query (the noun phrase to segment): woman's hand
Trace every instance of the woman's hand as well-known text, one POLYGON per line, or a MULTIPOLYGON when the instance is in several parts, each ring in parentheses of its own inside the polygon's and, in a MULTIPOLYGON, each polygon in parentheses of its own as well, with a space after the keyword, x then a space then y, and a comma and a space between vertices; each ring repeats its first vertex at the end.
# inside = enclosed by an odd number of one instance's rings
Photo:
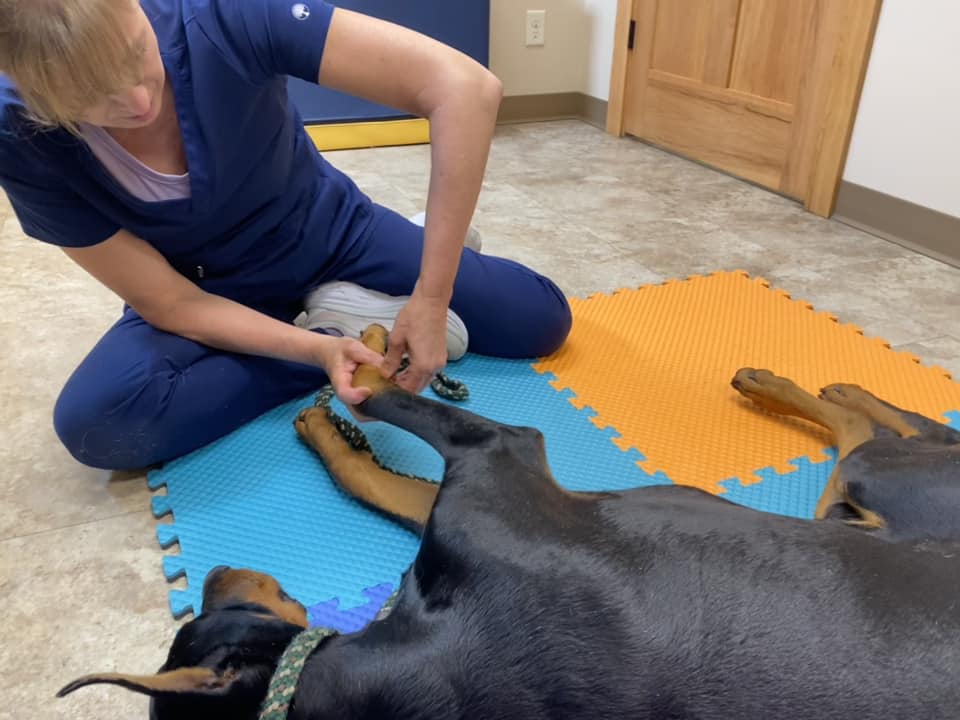
POLYGON ((398 385, 413 393, 419 393, 426 387, 437 373, 445 367, 447 359, 446 330, 448 304, 440 299, 430 298, 415 290, 409 301, 398 315, 390 334, 388 350, 382 370, 386 376, 391 377, 399 370, 404 353, 409 356, 410 366, 396 377, 398 385))
POLYGON ((368 348, 359 341, 351 338, 341 338, 319 335, 317 340, 323 340, 319 352, 319 364, 325 369, 338 398, 348 407, 359 404, 369 397, 371 392, 367 387, 352 387, 353 376, 360 364, 369 364, 380 368, 383 363, 383 357, 368 348))

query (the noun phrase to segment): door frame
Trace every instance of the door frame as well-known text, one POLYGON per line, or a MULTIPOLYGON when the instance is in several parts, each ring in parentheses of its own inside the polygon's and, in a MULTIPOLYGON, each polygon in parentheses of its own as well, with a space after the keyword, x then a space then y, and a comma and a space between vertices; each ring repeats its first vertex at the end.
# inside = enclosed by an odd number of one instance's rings
MULTIPOLYGON (((883 0, 816 0, 817 28, 831 28, 820 39, 813 58, 812 71, 805 77, 818 78, 830 67, 852 68, 842 78, 828 72, 829 82, 802 82, 796 105, 793 145, 804 157, 796 157, 796 165, 809 167, 809 181, 792 183, 795 192, 785 193, 800 200, 808 211, 827 218, 832 215, 846 159, 881 6, 883 0)), ((652 0, 618 0, 606 130, 619 138, 625 134, 624 123, 629 87, 630 52, 628 48, 631 21, 654 23, 652 0), (640 18, 637 10, 644 10, 652 17, 640 18)), ((649 67, 652 43, 645 45, 641 41, 632 51, 646 53, 646 61, 640 67, 649 67)), ((640 29, 635 29, 637 39, 641 36, 640 29)))

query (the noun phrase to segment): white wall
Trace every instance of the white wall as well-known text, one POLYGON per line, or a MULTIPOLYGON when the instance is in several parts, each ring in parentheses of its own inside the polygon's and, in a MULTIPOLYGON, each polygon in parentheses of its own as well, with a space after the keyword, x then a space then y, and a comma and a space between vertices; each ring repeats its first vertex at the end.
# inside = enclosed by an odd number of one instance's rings
POLYGON ((845 180, 960 218, 960 3, 955 0, 884 0, 844 174, 845 180))
POLYGON ((583 92, 604 100, 608 99, 617 0, 491 0, 490 37, 490 68, 503 80, 505 96, 567 92, 583 92), (545 45, 540 47, 525 47, 525 18, 528 9, 546 10, 545 45))
POLYGON ((587 40, 586 52, 588 64, 588 75, 586 84, 582 91, 593 97, 605 100, 609 100, 609 88, 612 63, 617 7, 617 0, 582 0, 590 29, 590 35, 587 40))

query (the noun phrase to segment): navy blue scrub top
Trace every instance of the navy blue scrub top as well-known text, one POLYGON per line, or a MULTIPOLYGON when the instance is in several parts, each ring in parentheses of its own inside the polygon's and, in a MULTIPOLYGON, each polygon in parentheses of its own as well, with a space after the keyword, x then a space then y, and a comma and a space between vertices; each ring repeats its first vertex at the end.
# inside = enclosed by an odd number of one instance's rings
POLYGON ((301 118, 287 95, 286 75, 316 82, 333 7, 319 0, 142 0, 142 5, 155 30, 168 79, 173 87, 190 177, 191 198, 151 203, 134 198, 111 177, 83 142, 63 130, 39 130, 24 120, 23 106, 11 81, 0 74, 0 180, 27 235, 58 246, 85 247, 104 241, 123 228, 151 243, 177 270, 209 291, 265 308, 308 289, 334 256, 341 255, 371 222, 372 204, 348 178, 322 159, 306 133, 301 118))

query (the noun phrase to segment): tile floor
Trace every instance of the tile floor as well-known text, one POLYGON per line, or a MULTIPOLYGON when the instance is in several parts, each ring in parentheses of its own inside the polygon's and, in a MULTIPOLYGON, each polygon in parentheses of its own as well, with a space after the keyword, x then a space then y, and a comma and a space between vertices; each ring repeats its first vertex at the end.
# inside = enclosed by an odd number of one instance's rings
MULTIPOLYGON (((150 672, 160 665, 176 626, 170 617, 144 477, 114 476, 77 465, 57 443, 50 424, 52 403, 70 371, 119 313, 120 302, 53 249, 24 237, 5 199, 0 198, 0 493, 0 602, 4 635, 0 647, 0 718, 54 718, 145 717, 146 700, 120 690, 92 689, 60 702, 52 698, 58 687, 75 676, 94 671, 150 672)), ((616 139, 577 121, 502 126, 497 134, 475 223, 483 233, 486 251, 526 262, 556 279, 569 295, 581 295, 721 269, 744 269, 841 318, 960 375, 960 271, 838 223, 808 215, 793 202, 634 141, 616 139)), ((329 157, 378 201, 409 215, 423 209, 429 156, 427 146, 334 153, 329 157)))

